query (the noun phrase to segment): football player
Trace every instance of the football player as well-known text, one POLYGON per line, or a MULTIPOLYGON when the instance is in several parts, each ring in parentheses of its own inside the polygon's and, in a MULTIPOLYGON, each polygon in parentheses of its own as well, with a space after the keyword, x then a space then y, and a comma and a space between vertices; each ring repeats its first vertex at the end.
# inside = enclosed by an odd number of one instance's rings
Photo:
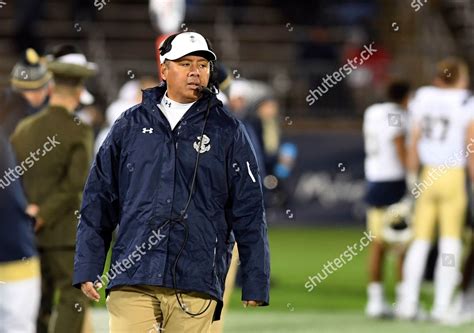
MULTIPOLYGON (((384 294, 382 270, 389 240, 385 231, 387 228, 398 234, 395 226, 400 226, 404 223, 397 217, 401 216, 396 212, 393 205, 399 205, 406 192, 405 173, 406 156, 405 139, 406 113, 410 92, 410 86, 407 82, 395 81, 388 86, 388 102, 372 105, 364 113, 363 131, 365 144, 365 175, 367 182, 366 202, 369 206, 367 212, 367 228, 376 237, 370 246, 369 264, 370 280, 367 288, 368 298, 366 309, 367 316, 374 318, 384 317, 392 314, 391 307, 387 305, 384 294)), ((401 278, 401 265, 404 251, 400 251, 398 256, 399 278, 401 278)))

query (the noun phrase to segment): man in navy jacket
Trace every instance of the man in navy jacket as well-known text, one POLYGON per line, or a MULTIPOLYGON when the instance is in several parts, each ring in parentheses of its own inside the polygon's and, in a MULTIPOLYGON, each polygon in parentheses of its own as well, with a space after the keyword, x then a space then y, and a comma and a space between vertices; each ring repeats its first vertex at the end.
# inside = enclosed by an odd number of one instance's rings
POLYGON ((244 127, 222 104, 208 88, 213 62, 216 57, 207 40, 196 32, 186 32, 170 36, 161 46, 161 75, 166 84, 144 91, 142 102, 128 110, 117 120, 95 159, 85 188, 77 237, 74 282, 90 299, 99 300, 97 289, 107 282, 107 302, 110 318, 111 332, 145 332, 158 328, 173 332, 207 332, 212 321, 219 319, 226 274, 230 263, 234 241, 238 244, 243 278, 242 300, 245 306, 263 306, 269 303, 270 262, 266 220, 259 171, 253 148, 244 127), (102 275, 113 232, 117 227, 118 235, 112 251, 111 270, 102 275))

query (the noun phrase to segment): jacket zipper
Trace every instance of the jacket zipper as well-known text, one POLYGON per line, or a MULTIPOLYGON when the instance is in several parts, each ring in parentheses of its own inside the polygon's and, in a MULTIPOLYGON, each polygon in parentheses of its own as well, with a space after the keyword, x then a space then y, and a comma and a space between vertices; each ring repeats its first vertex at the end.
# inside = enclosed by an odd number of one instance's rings
POLYGON ((218 279, 216 265, 217 246, 218 244, 218 237, 216 236, 215 246, 214 246, 213 263, 213 274, 216 279, 217 281, 218 279))

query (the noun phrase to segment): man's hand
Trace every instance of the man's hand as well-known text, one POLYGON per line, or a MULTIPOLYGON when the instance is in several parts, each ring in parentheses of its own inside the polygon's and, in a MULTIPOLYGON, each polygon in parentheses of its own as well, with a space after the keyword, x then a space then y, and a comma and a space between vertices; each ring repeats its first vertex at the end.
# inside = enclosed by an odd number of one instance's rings
POLYGON ((37 218, 36 217, 39 212, 39 206, 35 204, 28 204, 28 205, 25 210, 25 213, 28 215, 33 218, 37 218))
POLYGON ((260 306, 264 303, 260 301, 243 301, 243 305, 245 308, 249 306, 251 307, 255 307, 260 306))
POLYGON ((102 285, 100 282, 96 284, 96 286, 91 282, 85 282, 81 284, 81 291, 90 299, 96 302, 98 302, 100 298, 100 296, 98 292, 97 293, 96 288, 99 289, 103 286, 102 285))

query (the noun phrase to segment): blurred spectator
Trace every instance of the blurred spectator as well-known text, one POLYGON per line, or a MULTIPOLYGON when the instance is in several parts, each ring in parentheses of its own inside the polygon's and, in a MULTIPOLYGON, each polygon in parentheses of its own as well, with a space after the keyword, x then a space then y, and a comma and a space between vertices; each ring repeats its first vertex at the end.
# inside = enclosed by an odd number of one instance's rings
POLYGON ((275 166, 278 155, 278 151, 280 144, 281 132, 279 114, 279 107, 277 101, 272 97, 263 97, 254 107, 254 113, 248 115, 248 119, 253 128, 254 128, 261 146, 262 146, 265 157, 265 162, 264 167, 267 172, 272 172, 273 167, 275 166))
POLYGON ((280 206, 286 204, 289 199, 289 190, 286 181, 290 176, 297 156, 297 149, 295 145, 289 142, 281 144, 282 139, 279 105, 276 99, 269 95, 263 98, 254 105, 253 111, 248 113, 247 120, 250 125, 255 131, 258 144, 262 148, 264 159, 262 167, 265 173, 264 182, 265 189, 274 190, 267 200, 270 200, 269 204, 280 206))
POLYGON ((79 209, 82 190, 91 164, 93 136, 91 128, 83 123, 77 123, 73 113, 79 104, 81 92, 84 88, 84 79, 97 73, 94 64, 88 63, 84 55, 72 45, 59 46, 54 52, 48 65, 54 76, 55 85, 51 94, 49 106, 38 113, 21 121, 12 136, 12 143, 18 160, 25 161, 36 153, 34 165, 23 173, 22 180, 29 201, 39 206, 35 227, 40 255, 42 279, 42 295, 38 326, 38 332, 63 332, 80 333, 83 325, 84 317, 89 302, 81 292, 72 286, 72 275, 75 241, 77 217, 75 211, 79 209), (56 305, 54 320, 50 320, 52 316, 56 289, 60 295, 56 305))
POLYGON ((156 86, 159 83, 154 79, 150 77, 143 77, 142 79, 129 81, 122 86, 119 92, 118 99, 109 106, 106 111, 106 123, 97 136, 95 142, 94 151, 97 153, 115 121, 119 118, 122 113, 133 106, 140 103, 142 99, 142 90, 156 86))
POLYGON ((98 104, 96 104, 96 100, 94 96, 85 87, 81 94, 80 99, 80 103, 75 113, 76 117, 75 118, 76 123, 84 122, 86 124, 92 127, 94 133, 94 137, 97 135, 101 128, 104 123, 104 114, 101 110, 98 104))
POLYGON ((40 301, 40 266, 34 238, 32 217, 39 211, 37 205, 28 205, 19 181, 8 177, 8 172, 16 169, 17 164, 11 146, 0 124, 0 170, 1 174, 0 185, 0 309, 0 333, 22 332, 27 333, 36 333, 36 322, 40 301))
POLYGON ((229 106, 239 119, 246 122, 249 120, 248 115, 255 109, 255 105, 266 96, 270 95, 272 94, 272 90, 266 83, 254 80, 237 79, 232 81, 228 90, 229 106))
POLYGON ((149 9, 150 19, 153 26, 158 32, 165 35, 174 33, 180 29, 180 25, 183 21, 185 17, 186 4, 186 0, 149 0, 149 9))
POLYGON ((134 105, 138 104, 141 100, 140 84, 138 80, 133 80, 125 83, 121 88, 119 92, 118 99, 109 106, 106 111, 106 120, 109 125, 111 125, 119 118, 121 114, 134 105))
POLYGON ((237 79, 232 81, 232 83, 229 88, 229 104, 233 111, 237 114, 239 119, 242 119, 246 117, 247 113, 251 109, 253 105, 266 96, 272 94, 272 91, 267 84, 259 81, 242 79, 237 79))
POLYGON ((47 70, 45 65, 40 63, 39 55, 32 49, 27 49, 19 60, 15 65, 12 71, 10 80, 11 86, 0 92, 0 123, 4 129, 4 133, 8 138, 13 133, 19 121, 27 116, 32 115, 45 105, 50 89, 51 73, 47 70))
POLYGON ((234 80, 230 83, 229 92, 229 102, 228 106, 231 111, 244 125, 246 129, 255 152, 261 173, 261 177, 262 181, 266 177, 265 158, 262 143, 259 139, 256 131, 252 124, 246 116, 248 112, 251 98, 254 98, 255 89, 253 91, 251 81, 243 80, 234 80))
POLYGON ((249 100, 251 92, 251 87, 250 83, 246 80, 234 80, 231 84, 229 90, 229 106, 232 111, 237 117, 237 118, 241 119, 245 118, 250 103, 249 100))
POLYGON ((267 204, 271 206, 285 204, 289 198, 289 191, 287 181, 291 174, 297 155, 297 149, 295 145, 289 142, 281 144, 280 110, 278 102, 272 95, 271 89, 263 83, 256 81, 251 81, 242 79, 232 81, 229 91, 229 107, 240 120, 244 123, 255 150, 260 167, 264 187, 271 192, 266 194, 265 199, 267 204))
POLYGON ((353 29, 343 48, 342 54, 341 63, 345 63, 349 60, 359 59, 354 61, 356 68, 347 78, 347 82, 352 91, 357 113, 362 111, 371 104, 381 101, 385 95, 386 86, 389 80, 389 69, 391 57, 388 51, 379 42, 375 42, 369 38, 367 34, 361 29, 353 29), (372 48, 375 52, 366 60, 361 59, 361 54, 364 50, 366 46, 370 46, 372 43, 372 48), (367 94, 368 89, 371 93, 367 94))
POLYGON ((103 113, 97 104, 92 104, 88 105, 83 105, 76 113, 77 118, 75 122, 83 122, 88 125, 92 127, 94 131, 94 136, 98 135, 101 128, 104 123, 104 115, 103 113))

